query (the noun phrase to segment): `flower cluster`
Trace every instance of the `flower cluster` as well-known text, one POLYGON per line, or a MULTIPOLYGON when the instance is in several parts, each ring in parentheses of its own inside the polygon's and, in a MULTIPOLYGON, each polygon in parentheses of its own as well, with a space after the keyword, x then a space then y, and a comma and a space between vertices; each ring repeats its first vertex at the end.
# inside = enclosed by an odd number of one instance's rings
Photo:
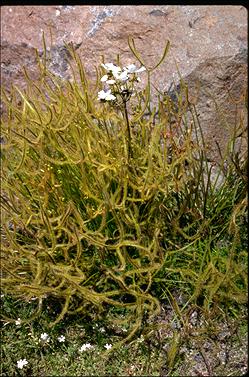
POLYGON ((83 352, 87 350, 92 349, 95 347, 93 346, 89 343, 85 343, 87 344, 83 344, 79 350, 81 352, 83 352))
MULTIPOLYGON (((42 333, 40 336, 40 337, 39 341, 43 343, 44 344, 49 342, 50 340, 50 336, 46 333, 42 333)), ((66 339, 64 335, 61 335, 57 337, 58 342, 63 343, 64 343, 66 339)))
MULTIPOLYGON (((89 343, 86 343, 84 344, 80 347, 79 352, 85 352, 85 351, 94 349, 95 347, 89 343)), ((104 345, 104 349, 105 348, 108 350, 112 348, 112 344, 105 343, 107 344, 104 345)))
POLYGON ((138 70, 135 64, 131 64, 126 66, 122 69, 118 66, 117 66, 112 63, 106 63, 101 66, 108 72, 101 78, 101 82, 102 82, 108 85, 108 87, 98 93, 98 99, 102 101, 114 101, 117 99, 117 95, 121 95, 122 99, 127 98, 125 97, 131 98, 130 97, 134 83, 141 81, 137 74, 146 70, 146 68, 142 65, 138 70))

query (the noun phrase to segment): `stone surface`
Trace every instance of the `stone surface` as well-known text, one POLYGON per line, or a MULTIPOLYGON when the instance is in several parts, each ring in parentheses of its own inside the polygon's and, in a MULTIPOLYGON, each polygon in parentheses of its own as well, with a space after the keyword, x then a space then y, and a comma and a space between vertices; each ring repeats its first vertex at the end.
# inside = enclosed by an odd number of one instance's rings
POLYGON ((4 40, 1 44, 1 86, 9 88, 13 83, 23 88, 24 84, 23 72, 22 68, 24 65, 27 69, 32 79, 36 79, 37 77, 36 61, 35 48, 28 46, 26 43, 22 42, 19 44, 10 44, 4 40))
MULTIPOLYGON (((90 78, 95 79, 95 71, 94 66, 101 64, 101 56, 104 55, 106 62, 115 60, 117 54, 121 54, 121 61, 124 65, 134 63, 134 58, 130 51, 127 40, 129 35, 133 37, 144 61, 147 66, 152 67, 160 58, 167 40, 172 44, 165 61, 153 74, 153 82, 158 89, 163 92, 167 91, 173 79, 177 84, 179 80, 177 67, 184 78, 188 77, 190 81, 198 76, 202 85, 208 86, 211 79, 215 80, 214 88, 219 97, 223 97, 226 103, 225 94, 218 92, 228 85, 233 85, 234 78, 239 91, 248 84, 244 68, 247 62, 240 63, 239 76, 236 72, 236 57, 242 51, 247 49, 247 10, 242 6, 189 6, 177 5, 123 6, 119 5, 101 6, 5 6, 1 7, 1 72, 3 85, 8 87, 12 84, 23 86, 21 71, 23 65, 30 71, 34 78, 37 74, 34 64, 36 47, 42 55, 42 33, 45 33, 47 45, 51 53, 50 69, 64 79, 70 77, 70 71, 64 46, 64 42, 71 43, 76 47, 90 78), (220 82, 217 77, 221 74, 223 78, 220 82), (225 73, 224 64, 226 65, 227 73, 225 73)), ((215 119, 206 117, 205 131, 211 132, 211 138, 215 133, 215 119)), ((198 109, 203 113, 208 109, 205 104, 205 97, 198 109)), ((141 75, 142 85, 146 77, 141 75)), ((231 110, 229 105, 226 110, 231 110)))
MULTIPOLYGON (((241 124, 244 124, 244 130, 242 134, 243 126, 237 130, 236 136, 240 135, 237 139, 236 147, 238 151, 246 152, 247 146, 247 130, 245 126, 247 126, 247 113, 245 105, 244 107, 247 87, 247 64, 248 58, 246 49, 242 49, 239 53, 235 55, 223 57, 216 57, 208 59, 204 62, 197 66, 195 70, 184 78, 184 81, 187 85, 189 93, 189 99, 190 103, 194 104, 197 112, 199 121, 203 131, 204 138, 209 149, 208 158, 217 162, 220 158, 220 154, 226 159, 227 141, 234 131, 234 127, 241 119, 241 124)), ((180 85, 178 84, 175 89, 169 92, 172 99, 176 101, 176 93, 180 93, 180 85)), ((189 112, 188 115, 189 123, 193 118, 189 112)))

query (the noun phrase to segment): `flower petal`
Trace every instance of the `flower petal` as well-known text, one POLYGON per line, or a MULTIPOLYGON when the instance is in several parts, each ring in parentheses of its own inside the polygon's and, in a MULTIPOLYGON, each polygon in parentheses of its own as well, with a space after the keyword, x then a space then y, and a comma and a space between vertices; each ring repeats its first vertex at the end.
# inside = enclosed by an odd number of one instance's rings
POLYGON ((102 91, 98 92, 98 99, 105 99, 106 95, 106 92, 104 90, 100 90, 102 91))
POLYGON ((119 73, 121 74, 117 73, 118 74, 113 73, 114 77, 118 80, 121 81, 125 81, 129 80, 129 75, 128 77, 127 71, 122 71, 124 72, 119 73))
POLYGON ((108 75, 104 75, 101 79, 101 82, 104 82, 108 80, 108 75))
POLYGON ((111 101, 116 99, 116 97, 114 95, 110 94, 108 94, 105 99, 108 101, 111 101))
POLYGON ((112 79, 108 80, 105 82, 110 85, 112 85, 116 83, 116 81, 112 79))
POLYGON ((131 64, 127 66, 123 69, 130 73, 132 73, 136 71, 136 65, 135 64, 131 64))
POLYGON ((137 73, 145 71, 147 69, 143 66, 141 66, 138 70, 134 71, 137 73))
POLYGON ((112 63, 108 63, 104 64, 103 63, 101 64, 106 70, 110 71, 115 72, 113 71, 120 72, 121 70, 121 68, 117 66, 112 63))

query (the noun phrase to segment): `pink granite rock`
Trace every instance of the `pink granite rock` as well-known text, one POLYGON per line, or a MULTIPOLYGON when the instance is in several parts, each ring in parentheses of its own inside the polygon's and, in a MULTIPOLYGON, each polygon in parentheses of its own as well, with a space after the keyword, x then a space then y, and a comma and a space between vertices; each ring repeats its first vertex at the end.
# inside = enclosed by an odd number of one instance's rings
MULTIPOLYGON (((134 58, 130 51, 127 41, 129 35, 134 38, 137 47, 146 65, 151 67, 159 60, 168 39, 171 45, 166 61, 153 74, 153 82, 161 92, 167 91, 173 80, 177 83, 179 78, 177 71, 177 66, 182 76, 186 78, 191 74, 200 77, 202 85, 207 85, 211 78, 215 80, 217 75, 226 76, 224 62, 236 56, 243 50, 247 50, 247 10, 242 6, 190 6, 180 5, 142 6, 124 6, 120 5, 100 6, 85 6, 2 6, 1 11, 1 72, 3 85, 8 87, 14 83, 23 87, 21 68, 24 64, 35 78, 36 72, 34 64, 36 47, 42 54, 42 33, 45 33, 47 45, 51 52, 50 70, 64 78, 70 77, 70 71, 64 46, 64 42, 71 43, 76 47, 90 78, 95 79, 95 71, 94 66, 101 64, 101 56, 104 55, 106 61, 114 61, 117 54, 121 54, 121 62, 126 65, 134 62, 134 58), (207 62, 214 58, 212 65, 207 62), (52 42, 50 38, 50 31, 52 36, 52 42)), ((238 91, 242 93, 246 84, 247 76, 243 68, 237 76, 236 63, 226 72, 229 76, 228 81, 232 83, 236 79, 238 91)), ((212 122, 206 121, 205 126, 207 133, 216 126, 212 122)), ((204 117, 207 108, 203 102, 200 108, 204 117)), ((229 106, 226 111, 231 111, 229 106)), ((246 66, 245 60, 242 65, 246 66)), ((218 95, 223 96, 223 92, 218 95)))

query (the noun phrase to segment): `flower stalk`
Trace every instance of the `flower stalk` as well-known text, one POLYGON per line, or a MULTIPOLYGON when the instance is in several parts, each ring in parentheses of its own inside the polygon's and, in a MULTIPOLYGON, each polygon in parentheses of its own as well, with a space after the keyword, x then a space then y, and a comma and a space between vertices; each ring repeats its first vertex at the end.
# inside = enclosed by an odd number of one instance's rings
POLYGON ((132 155, 132 149, 131 145, 132 139, 131 130, 129 122, 128 112, 127 107, 127 101, 124 100, 123 102, 124 108, 124 116, 126 124, 127 135, 128 145, 128 163, 132 155))
POLYGON ((132 134, 128 114, 127 103, 131 97, 134 89, 134 84, 141 81, 137 74, 146 70, 144 66, 137 68, 135 64, 131 64, 126 66, 122 69, 112 63, 106 63, 101 66, 108 72, 101 78, 101 82, 105 84, 106 88, 98 92, 98 99, 103 102, 108 102, 113 105, 120 108, 123 114, 125 122, 126 127, 125 134, 124 146, 126 147, 126 151, 128 162, 132 156, 132 134))

